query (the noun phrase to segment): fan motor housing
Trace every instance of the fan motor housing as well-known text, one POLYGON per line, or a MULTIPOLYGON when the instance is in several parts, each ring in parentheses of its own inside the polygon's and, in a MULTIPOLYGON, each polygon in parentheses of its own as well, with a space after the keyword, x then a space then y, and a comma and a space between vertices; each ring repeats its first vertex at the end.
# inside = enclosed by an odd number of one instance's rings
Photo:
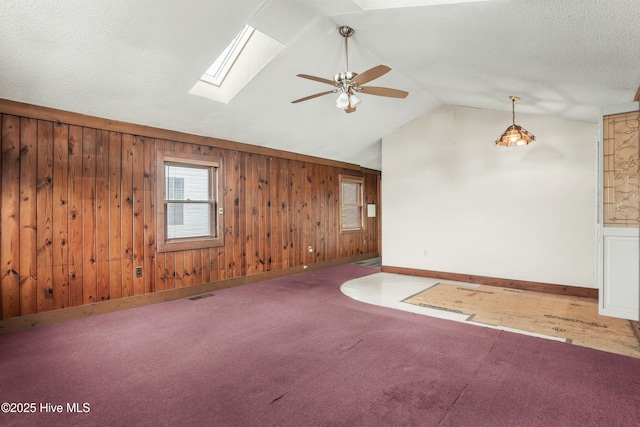
POLYGON ((345 72, 340 72, 335 74, 334 76, 334 80, 337 84, 342 85, 346 83, 348 83, 358 75, 358 74, 354 72, 347 71, 345 72))

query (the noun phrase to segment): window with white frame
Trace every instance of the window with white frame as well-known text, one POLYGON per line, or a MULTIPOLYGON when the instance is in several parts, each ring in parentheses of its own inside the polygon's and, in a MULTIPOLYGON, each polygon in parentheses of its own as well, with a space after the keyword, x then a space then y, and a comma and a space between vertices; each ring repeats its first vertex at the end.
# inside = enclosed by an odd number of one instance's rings
POLYGON ((158 150, 158 192, 157 197, 158 251, 162 252, 220 246, 223 244, 222 221, 223 209, 221 201, 222 190, 221 181, 221 163, 219 159, 207 156, 172 153, 158 150))
POLYGON ((358 232, 364 230, 363 195, 364 179, 360 177, 355 177, 340 175, 339 183, 340 185, 340 207, 341 211, 340 218, 340 232, 358 232))

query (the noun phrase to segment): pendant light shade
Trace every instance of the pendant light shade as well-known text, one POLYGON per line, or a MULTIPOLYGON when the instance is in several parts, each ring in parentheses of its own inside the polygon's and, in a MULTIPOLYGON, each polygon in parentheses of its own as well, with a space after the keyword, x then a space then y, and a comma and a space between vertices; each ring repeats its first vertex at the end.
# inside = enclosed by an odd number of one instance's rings
POLYGON ((346 92, 342 92, 339 96, 336 101, 336 107, 343 109, 355 108, 361 101, 356 95, 346 92))
POLYGON ((352 108, 355 108, 361 101, 355 94, 351 94, 349 97, 349 103, 352 108))
POLYGON ((525 129, 515 124, 515 102, 521 98, 514 96, 510 96, 512 103, 512 125, 508 127, 505 131, 496 141, 496 145, 499 146, 527 145, 536 140, 535 136, 525 129))
POLYGON ((346 92, 342 92, 339 96, 336 101, 336 107, 343 109, 347 108, 349 105, 349 96, 346 92))

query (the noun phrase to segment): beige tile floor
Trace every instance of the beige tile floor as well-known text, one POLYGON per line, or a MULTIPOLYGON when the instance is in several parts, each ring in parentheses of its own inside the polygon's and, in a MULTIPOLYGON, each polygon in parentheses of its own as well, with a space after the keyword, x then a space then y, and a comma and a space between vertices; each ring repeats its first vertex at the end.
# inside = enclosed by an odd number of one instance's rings
MULTIPOLYGON (((473 322, 468 314, 436 309, 405 302, 408 298, 424 291, 439 283, 457 284, 463 287, 477 287, 481 285, 450 281, 381 272, 345 282, 341 287, 342 293, 352 298, 362 302, 429 316, 487 327, 559 341, 567 342, 567 339, 542 333, 524 330, 503 325, 496 325, 473 322)), ((621 339, 628 340, 628 345, 631 349, 628 355, 612 348, 605 348, 601 345, 591 345, 585 342, 579 342, 580 345, 623 354, 633 357, 640 357, 640 344, 633 334, 629 335, 625 334, 621 339)), ((543 294, 542 298, 555 298, 553 294, 543 294)), ((599 320, 595 316, 594 323, 599 320)), ((527 308, 523 307, 524 314, 527 308)), ((597 311, 593 315, 598 316, 597 311)), ((539 300, 536 304, 540 304, 539 300)))

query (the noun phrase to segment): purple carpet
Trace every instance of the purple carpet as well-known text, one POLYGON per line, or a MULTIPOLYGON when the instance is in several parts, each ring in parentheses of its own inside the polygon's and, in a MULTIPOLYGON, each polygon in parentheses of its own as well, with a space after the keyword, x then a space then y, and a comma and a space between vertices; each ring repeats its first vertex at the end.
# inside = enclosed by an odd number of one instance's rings
POLYGON ((344 265, 250 285, 217 291, 210 297, 194 300, 186 299, 79 320, 0 337, 0 402, 14 402, 10 409, 35 409, 35 413, 0 413, 0 425, 123 426, 521 426, 640 426, 640 360, 566 344, 369 305, 347 298, 338 289, 343 281, 379 271, 374 268, 344 265))

